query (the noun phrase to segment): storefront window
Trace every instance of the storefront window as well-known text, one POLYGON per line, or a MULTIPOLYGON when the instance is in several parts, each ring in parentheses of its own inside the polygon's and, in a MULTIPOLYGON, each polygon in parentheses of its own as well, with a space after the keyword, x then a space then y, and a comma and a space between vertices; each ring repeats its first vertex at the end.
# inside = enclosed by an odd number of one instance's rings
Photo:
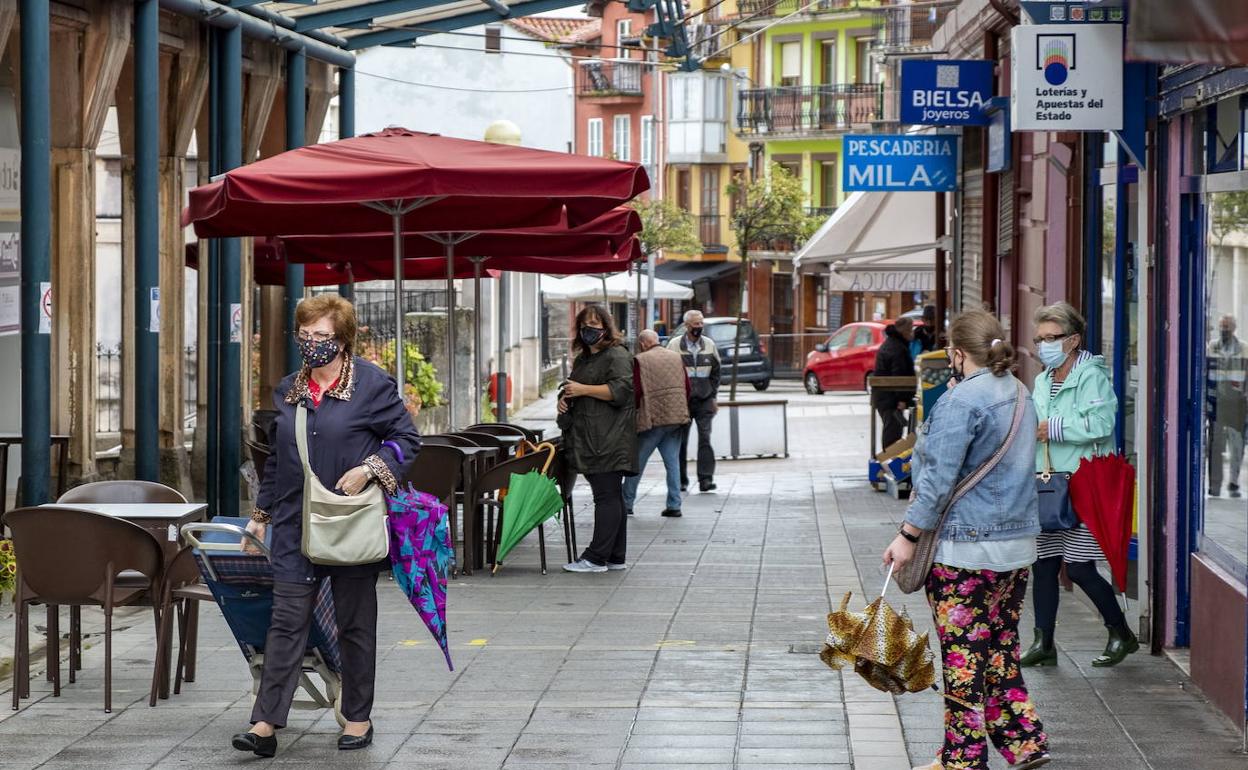
POLYGON ((1241 566, 1248 562, 1248 502, 1245 498, 1244 448, 1248 416, 1248 311, 1248 191, 1212 193, 1206 199, 1207 224, 1206 329, 1207 340, 1206 361, 1206 504, 1199 549, 1215 557, 1229 558, 1241 566))

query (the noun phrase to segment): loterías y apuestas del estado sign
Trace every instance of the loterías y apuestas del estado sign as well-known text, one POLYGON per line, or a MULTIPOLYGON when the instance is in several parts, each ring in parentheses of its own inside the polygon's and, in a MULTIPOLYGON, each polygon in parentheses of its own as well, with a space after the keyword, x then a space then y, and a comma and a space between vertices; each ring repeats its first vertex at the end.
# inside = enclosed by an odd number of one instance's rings
POLYGON ((1011 122, 1013 131, 1114 131, 1123 128, 1123 32, 1121 24, 1056 24, 1052 25, 1020 25, 1012 29, 1012 103, 1011 122))

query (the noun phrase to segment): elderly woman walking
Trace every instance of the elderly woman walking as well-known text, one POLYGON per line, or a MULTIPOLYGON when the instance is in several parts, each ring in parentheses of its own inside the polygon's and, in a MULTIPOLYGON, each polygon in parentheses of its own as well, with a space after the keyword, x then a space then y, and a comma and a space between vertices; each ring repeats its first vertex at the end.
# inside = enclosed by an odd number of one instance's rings
POLYGON ((883 561, 901 567, 913 559, 922 531, 936 529, 947 508, 926 589, 940 641, 943 665, 945 708, 943 745, 937 761, 914 770, 988 770, 989 739, 1014 770, 1037 768, 1050 762, 1047 739, 1018 665, 1018 623, 1025 597, 1029 566, 1035 559, 1039 519, 1033 469, 1036 416, 1030 397, 1011 373, 1016 357, 998 320, 986 311, 970 311, 956 318, 949 328, 949 358, 958 384, 941 397, 918 432, 912 501, 899 532, 884 554, 883 561))
POLYGON ((338 740, 339 750, 361 749, 372 743, 373 727, 370 718, 374 692, 377 628, 376 578, 389 562, 355 566, 313 566, 301 551, 304 470, 296 440, 297 409, 307 407, 308 463, 320 481, 345 495, 357 495, 373 482, 392 494, 419 452, 420 438, 398 393, 394 379, 372 364, 354 356, 358 322, 352 304, 336 295, 328 294, 301 301, 296 310, 297 337, 304 364, 300 371, 283 379, 274 392, 274 406, 278 413, 269 438, 273 449, 248 529, 263 540, 267 527, 272 527, 271 549, 274 575, 274 600, 261 681, 251 717, 252 730, 233 736, 233 748, 265 757, 276 755, 276 731, 286 724, 309 635, 315 599, 322 579, 330 578, 342 657, 342 713, 347 722, 338 740))
MULTIPOLYGON (((1083 317, 1068 303, 1059 303, 1038 309, 1034 317, 1036 332, 1034 341, 1045 370, 1036 377, 1033 394, 1038 416, 1036 468, 1038 473, 1048 467, 1059 473, 1074 473, 1083 458, 1112 451, 1118 402, 1103 358, 1082 349, 1086 327, 1083 317)), ((1042 533, 1038 542, 1038 558, 1034 566, 1033 602, 1036 618, 1035 641, 1022 658, 1022 666, 1055 666, 1058 661, 1054 638, 1059 598, 1058 575, 1064 561, 1069 578, 1091 598, 1109 632, 1105 651, 1091 662, 1094 667, 1115 666, 1140 647, 1116 600, 1111 584, 1099 573, 1096 562, 1105 558, 1092 532, 1080 521, 1072 529, 1042 533)))

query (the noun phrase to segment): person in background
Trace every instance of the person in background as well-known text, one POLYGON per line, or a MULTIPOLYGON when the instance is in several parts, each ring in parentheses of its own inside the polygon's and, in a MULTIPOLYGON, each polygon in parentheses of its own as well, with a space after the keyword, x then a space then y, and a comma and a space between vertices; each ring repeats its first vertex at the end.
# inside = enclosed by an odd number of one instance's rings
MULTIPOLYGON (((886 339, 877 352, 872 375, 879 377, 911 377, 915 375, 914 361, 910 353, 909 344, 914 335, 913 321, 904 316, 885 328, 886 339)), ((882 423, 881 442, 881 452, 903 437, 906 425, 905 410, 911 405, 916 391, 912 388, 907 392, 891 389, 872 392, 872 404, 879 415, 882 423)))
POLYGON ((1248 390, 1245 386, 1248 375, 1248 353, 1243 342, 1236 335, 1237 323, 1234 315, 1226 314, 1219 319, 1219 336, 1209 343, 1207 354, 1209 384, 1215 392, 1214 411, 1211 417, 1209 459, 1209 495, 1215 497, 1221 495, 1224 472, 1227 472, 1227 492, 1231 498, 1240 498, 1242 494, 1239 484, 1239 477, 1244 455, 1245 435, 1245 421, 1248 416, 1248 390), (1229 447, 1229 467, 1224 468, 1224 458, 1229 447))
POLYGON ((358 322, 352 304, 335 294, 325 294, 301 301, 294 312, 299 348, 304 362, 301 370, 282 379, 272 396, 277 415, 270 429, 269 444, 275 449, 268 459, 262 483, 247 530, 263 541, 271 526, 273 603, 260 684, 251 715, 252 729, 232 737, 234 749, 272 758, 278 749, 275 731, 285 726, 301 672, 317 594, 323 579, 330 579, 342 656, 341 712, 346 722, 337 744, 340 750, 363 749, 372 743, 374 732, 370 717, 374 699, 378 609, 376 586, 378 572, 390 570, 389 561, 357 566, 313 566, 301 551, 305 473, 296 441, 297 407, 308 407, 308 462, 322 483, 345 495, 358 495, 370 483, 380 484, 387 493, 394 493, 420 451, 420 437, 398 393, 395 380, 373 364, 354 356, 358 322))
POLYGON ((690 420, 688 404, 690 386, 681 355, 660 345, 660 338, 654 330, 646 329, 639 333, 637 341, 639 351, 634 360, 634 385, 637 405, 638 457, 638 475, 628 477, 624 483, 624 500, 627 513, 632 516, 640 477, 654 451, 658 449, 666 470, 666 505, 660 515, 666 517, 681 517, 680 471, 681 467, 679 452, 682 438, 690 420))
MULTIPOLYGON (((684 315, 685 334, 669 341, 668 348, 682 355, 690 384, 689 413, 698 430, 697 472, 700 492, 714 491, 715 454, 711 444, 712 421, 718 409, 716 400, 721 378, 721 364, 715 343, 704 334, 704 316, 699 310, 689 310, 684 315)), ((687 424, 683 432, 680 451, 681 465, 681 491, 686 490, 689 485, 685 461, 692 424, 687 424)))
MULTIPOLYGON (((1117 401, 1104 359, 1081 349, 1086 323, 1072 306, 1063 302, 1037 309, 1034 317, 1038 355, 1046 369, 1036 377, 1033 394, 1039 419, 1035 468, 1038 473, 1046 468, 1045 446, 1053 471, 1070 474, 1077 470, 1081 459, 1113 451, 1117 401)), ((1111 584, 1098 572, 1096 561, 1106 558, 1092 533, 1081 521, 1074 529, 1041 533, 1038 543, 1038 558, 1034 566, 1033 602, 1036 618, 1035 641, 1021 659, 1022 666, 1046 666, 1058 664, 1054 637, 1059 598, 1059 572, 1064 561, 1069 578, 1091 598, 1109 631, 1106 650, 1091 662, 1094 667, 1114 666, 1140 646, 1115 598, 1111 584)))
POLYGON ((949 329, 951 365, 960 384, 942 395, 919 430, 914 459, 914 490, 901 528, 883 555, 884 563, 901 567, 913 559, 920 533, 935 528, 960 482, 981 470, 1007 443, 1019 398, 1025 399, 1019 429, 998 462, 948 510, 925 587, 940 642, 944 683, 944 741, 937 761, 914 770, 989 770, 989 739, 1013 770, 1029 770, 1049 763, 1048 740, 1018 665, 1018 626, 1040 526, 1034 471, 1036 413, 1030 398, 1011 373, 1016 356, 998 319, 984 311, 968 311, 954 320, 949 329))
POLYGON ((602 305, 592 304, 582 309, 574 321, 578 336, 573 345, 579 350, 568 379, 563 385, 558 403, 558 424, 564 436, 564 450, 572 469, 585 476, 591 487, 595 506, 593 539, 579 559, 562 567, 567 572, 596 573, 626 569, 627 520, 623 492, 623 479, 638 472, 637 432, 633 374, 633 357, 621 343, 621 337, 610 313, 602 305))
POLYGON ((938 346, 940 329, 937 327, 935 306, 929 305, 924 307, 922 319, 924 323, 914 329, 914 334, 911 344, 911 350, 912 358, 916 358, 923 353, 934 351, 938 346))

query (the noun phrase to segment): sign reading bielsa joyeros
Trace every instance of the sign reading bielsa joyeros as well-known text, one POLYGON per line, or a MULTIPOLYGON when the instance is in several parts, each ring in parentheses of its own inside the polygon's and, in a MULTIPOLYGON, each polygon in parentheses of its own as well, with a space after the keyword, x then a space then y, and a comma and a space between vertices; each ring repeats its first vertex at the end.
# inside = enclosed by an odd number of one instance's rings
POLYGON ((909 135, 848 135, 844 137, 844 169, 842 182, 844 191, 899 191, 944 192, 957 190, 957 135, 925 134, 909 135))
POLYGON ((994 63, 986 60, 906 60, 901 63, 901 106, 900 119, 903 124, 918 125, 986 125, 989 121, 983 109, 994 93, 994 63))
POLYGON ((1059 131, 1069 130, 1102 131, 1120 130, 1123 126, 1123 65, 1122 26, 1118 24, 1062 24, 1058 25, 1020 25, 1012 29, 1012 130, 1059 131))

